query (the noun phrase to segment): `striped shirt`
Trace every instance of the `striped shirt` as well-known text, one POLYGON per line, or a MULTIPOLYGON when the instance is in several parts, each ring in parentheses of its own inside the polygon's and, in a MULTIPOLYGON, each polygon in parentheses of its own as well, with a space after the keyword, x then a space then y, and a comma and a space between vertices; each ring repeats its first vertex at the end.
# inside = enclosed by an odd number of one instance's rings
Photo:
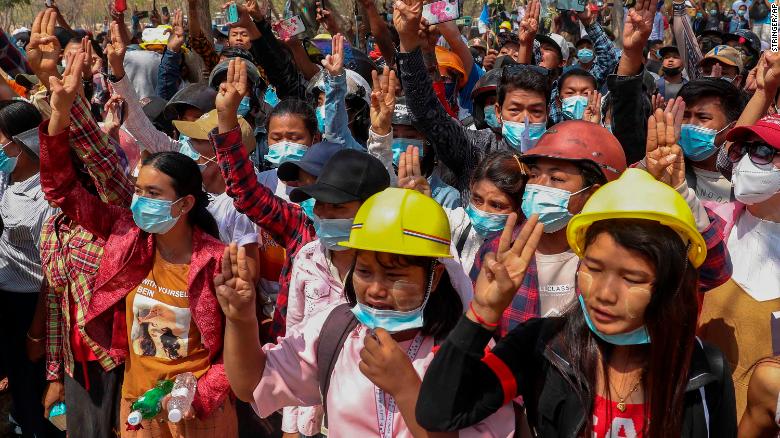
POLYGON ((0 291, 24 293, 39 293, 42 281, 42 272, 39 245, 42 226, 46 219, 57 212, 57 209, 51 208, 45 199, 40 186, 39 173, 18 183, 10 183, 9 175, 0 172, 0 214, 5 227, 0 238, 0 291))

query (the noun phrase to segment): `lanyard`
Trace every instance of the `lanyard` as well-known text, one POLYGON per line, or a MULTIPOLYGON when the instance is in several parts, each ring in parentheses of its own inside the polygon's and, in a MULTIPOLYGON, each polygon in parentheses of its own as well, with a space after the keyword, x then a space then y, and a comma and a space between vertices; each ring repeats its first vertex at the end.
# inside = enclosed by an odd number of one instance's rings
MULTIPOLYGON (((393 421, 394 413, 396 409, 396 405, 393 397, 387 394, 381 389, 375 386, 375 399, 376 405, 378 426, 380 438, 391 438, 393 431, 393 421)), ((407 351, 407 355, 412 362, 414 360, 422 344, 424 338, 421 333, 418 333, 410 345, 407 351)))

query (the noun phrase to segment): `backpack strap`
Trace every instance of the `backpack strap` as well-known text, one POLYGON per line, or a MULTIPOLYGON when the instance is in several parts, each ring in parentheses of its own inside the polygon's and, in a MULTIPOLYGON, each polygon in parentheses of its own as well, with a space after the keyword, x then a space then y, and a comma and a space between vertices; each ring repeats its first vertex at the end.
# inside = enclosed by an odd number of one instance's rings
POLYGON ((316 353, 318 368, 318 377, 323 403, 322 401, 324 416, 323 424, 327 429, 327 395, 333 370, 339 355, 343 348, 344 342, 357 325, 358 323, 348 303, 343 303, 333 309, 326 319, 322 328, 320 335, 316 353))
POLYGON ((462 251, 468 238, 470 232, 472 228, 472 225, 473 224, 469 223, 460 236, 456 245, 456 251, 459 257, 460 256, 461 256, 462 251))

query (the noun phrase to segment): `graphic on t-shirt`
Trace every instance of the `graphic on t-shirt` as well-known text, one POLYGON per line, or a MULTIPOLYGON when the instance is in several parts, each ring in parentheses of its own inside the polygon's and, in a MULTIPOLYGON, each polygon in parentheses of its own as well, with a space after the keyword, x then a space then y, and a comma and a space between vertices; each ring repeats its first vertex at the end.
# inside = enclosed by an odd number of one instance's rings
POLYGON ((176 360, 187 356, 191 315, 189 308, 181 308, 168 305, 155 299, 155 294, 162 293, 179 298, 187 298, 187 291, 176 291, 157 286, 153 280, 146 278, 138 288, 133 303, 133 321, 131 335, 131 345, 136 355, 154 357, 167 360, 176 360))

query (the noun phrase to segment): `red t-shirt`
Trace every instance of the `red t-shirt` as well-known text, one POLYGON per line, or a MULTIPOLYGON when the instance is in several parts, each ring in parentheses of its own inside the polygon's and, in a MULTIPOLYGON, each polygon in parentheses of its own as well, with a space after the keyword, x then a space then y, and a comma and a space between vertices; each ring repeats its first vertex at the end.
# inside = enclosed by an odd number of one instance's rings
POLYGON ((640 438, 643 436, 642 432, 645 416, 644 404, 626 404, 625 412, 621 412, 617 407, 618 402, 612 401, 610 406, 608 401, 597 394, 593 412, 593 438, 612 438, 616 437, 635 438, 640 438))

